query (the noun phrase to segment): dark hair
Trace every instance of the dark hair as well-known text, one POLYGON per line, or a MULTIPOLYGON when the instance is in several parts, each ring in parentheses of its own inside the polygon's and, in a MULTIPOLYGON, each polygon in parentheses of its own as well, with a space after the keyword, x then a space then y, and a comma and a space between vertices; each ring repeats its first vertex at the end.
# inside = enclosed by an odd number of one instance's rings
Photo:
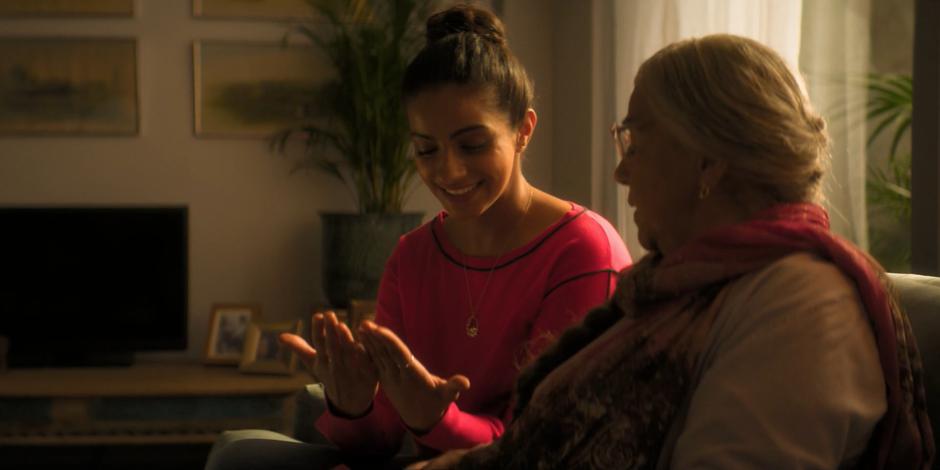
POLYGON ((502 22, 491 12, 468 5, 458 5, 430 16, 426 24, 426 44, 407 67, 402 86, 402 96, 404 101, 429 88, 449 84, 467 85, 493 91, 500 110, 507 113, 511 126, 518 126, 533 102, 533 88, 522 65, 508 47, 502 22))

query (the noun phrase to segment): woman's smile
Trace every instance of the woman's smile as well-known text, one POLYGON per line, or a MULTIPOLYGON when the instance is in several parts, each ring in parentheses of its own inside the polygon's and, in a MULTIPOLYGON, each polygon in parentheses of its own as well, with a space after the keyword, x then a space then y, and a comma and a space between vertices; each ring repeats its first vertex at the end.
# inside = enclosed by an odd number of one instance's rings
POLYGON ((457 186, 448 187, 442 186, 438 186, 450 196, 458 197, 466 195, 475 189, 482 184, 482 181, 475 183, 463 187, 457 186))

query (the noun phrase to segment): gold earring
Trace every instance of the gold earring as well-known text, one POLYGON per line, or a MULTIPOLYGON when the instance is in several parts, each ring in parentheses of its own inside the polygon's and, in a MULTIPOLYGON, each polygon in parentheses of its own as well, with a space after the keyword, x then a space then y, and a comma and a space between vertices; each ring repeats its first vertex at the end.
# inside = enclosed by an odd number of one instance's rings
POLYGON ((710 189, 708 185, 707 184, 703 184, 700 186, 700 190, 698 196, 699 199, 702 200, 706 199, 710 193, 710 189))

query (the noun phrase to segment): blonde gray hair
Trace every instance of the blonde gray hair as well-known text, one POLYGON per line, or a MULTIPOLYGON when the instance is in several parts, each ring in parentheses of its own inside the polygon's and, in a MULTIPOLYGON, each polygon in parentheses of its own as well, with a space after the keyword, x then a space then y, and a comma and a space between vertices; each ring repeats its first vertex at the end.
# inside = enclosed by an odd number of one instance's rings
POLYGON ((676 42, 662 49, 642 64, 636 78, 636 87, 641 88, 652 109, 656 112, 655 121, 686 148, 728 162, 727 183, 735 189, 749 188, 760 191, 775 202, 818 202, 821 198, 821 179, 828 164, 829 140, 824 119, 814 111, 800 84, 783 59, 770 48, 754 40, 738 36, 718 34, 676 42))

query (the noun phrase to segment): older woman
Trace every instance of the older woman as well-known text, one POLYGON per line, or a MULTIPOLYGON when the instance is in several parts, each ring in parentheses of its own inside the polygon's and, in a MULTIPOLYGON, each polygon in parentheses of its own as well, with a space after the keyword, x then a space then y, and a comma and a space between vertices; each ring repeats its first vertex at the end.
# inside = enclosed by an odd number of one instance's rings
POLYGON ((796 80, 776 52, 752 40, 726 34, 673 43, 646 61, 638 71, 627 117, 612 129, 622 158, 614 177, 628 187, 640 240, 651 253, 621 276, 613 301, 591 312, 580 326, 570 329, 520 377, 513 425, 497 442, 471 451, 453 452, 430 463, 427 468, 836 468, 853 467, 902 469, 929 468, 934 452, 921 381, 920 362, 907 319, 892 299, 881 268, 863 252, 829 232, 827 213, 817 205, 828 145, 825 123, 812 109, 796 80))

